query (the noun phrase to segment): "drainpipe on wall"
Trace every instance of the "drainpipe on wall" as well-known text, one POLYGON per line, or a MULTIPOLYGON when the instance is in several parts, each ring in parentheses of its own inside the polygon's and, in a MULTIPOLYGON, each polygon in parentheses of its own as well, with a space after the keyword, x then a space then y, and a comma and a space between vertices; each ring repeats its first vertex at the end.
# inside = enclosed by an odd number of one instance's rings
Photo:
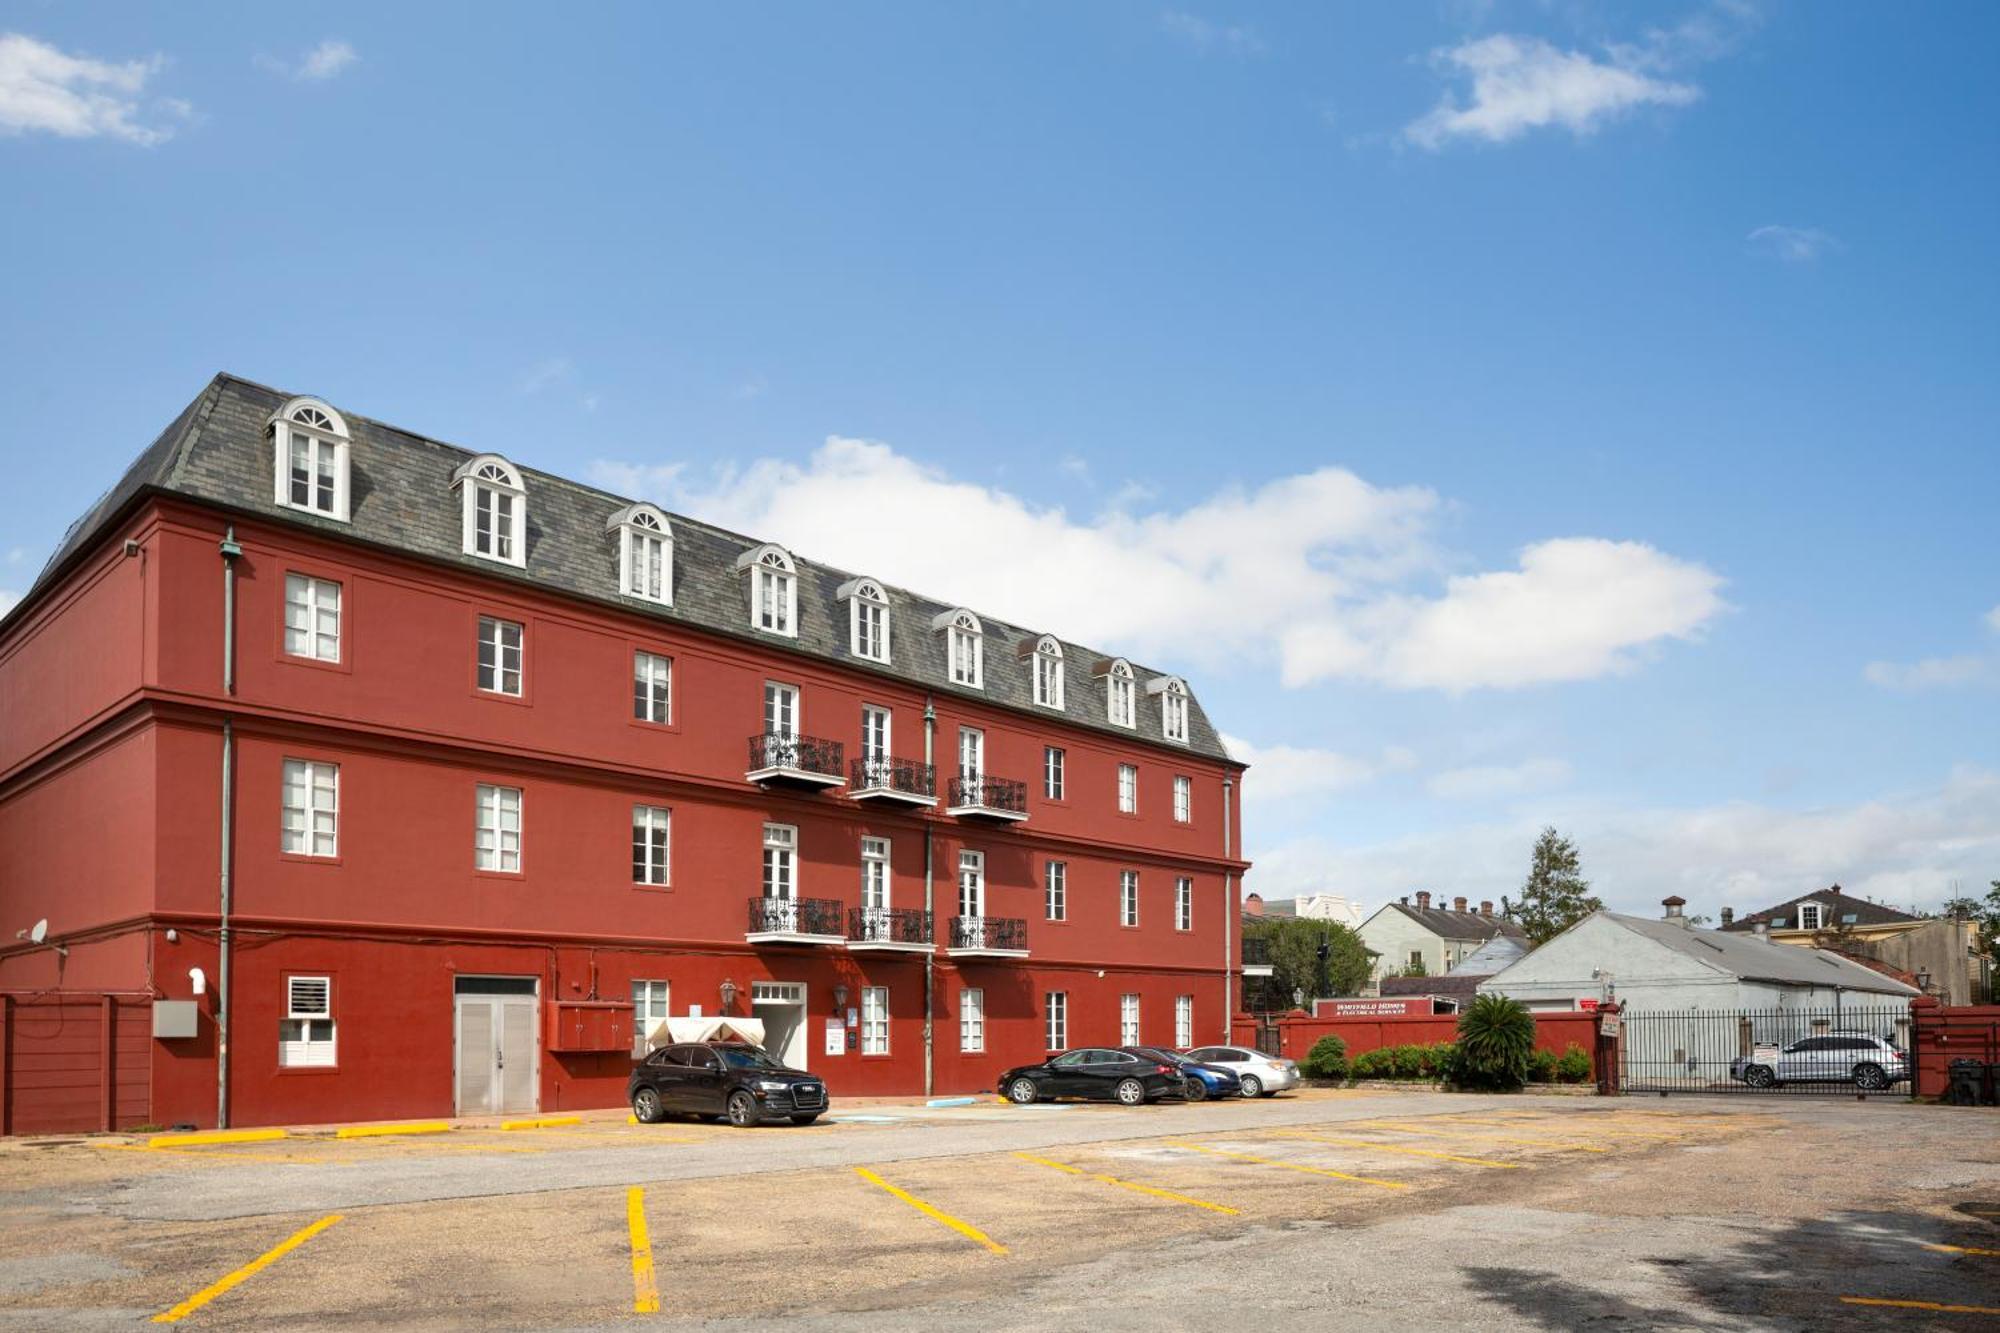
MULTIPOLYGON (((924 954, 924 1011, 923 1034, 924 1091, 926 1098, 934 1096, 933 1030, 935 984, 934 951, 924 954)), ((932 819, 924 812, 924 911, 933 924, 933 946, 935 941, 932 819)), ((934 755, 934 737, 936 720, 932 699, 927 695, 924 712, 924 763, 932 767, 935 780, 934 755)))
MULTIPOLYGON (((1226 914, 1223 935, 1223 973, 1222 1042, 1229 1043, 1233 1037, 1234 978, 1231 971, 1233 936, 1240 927, 1241 908, 1237 901, 1233 873, 1225 871, 1224 904, 1226 914)), ((1224 777, 1223 786, 1223 847, 1225 859, 1232 855, 1232 814, 1233 778, 1224 777)))
MULTIPOLYGON (((217 1128, 229 1128, 230 1012, 231 990, 231 914, 232 908, 234 760, 233 720, 226 715, 223 722, 220 782, 219 911, 216 1031, 217 1086, 217 1128)), ((234 660, 236 632, 235 563, 242 553, 231 524, 218 548, 224 562, 223 655, 223 682, 225 694, 233 697, 236 691, 234 660)))

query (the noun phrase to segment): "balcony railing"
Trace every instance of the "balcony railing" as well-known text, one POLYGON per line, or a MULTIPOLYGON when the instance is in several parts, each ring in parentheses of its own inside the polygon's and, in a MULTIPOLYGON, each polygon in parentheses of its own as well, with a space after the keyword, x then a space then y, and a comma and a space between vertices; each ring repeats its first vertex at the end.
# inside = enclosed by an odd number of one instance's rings
POLYGON ((1026 953, 1028 949, 1025 919, 960 916, 952 918, 950 925, 950 950, 967 952, 1026 953))
POLYGON ((842 923, 843 904, 837 900, 780 898, 759 895, 748 900, 748 935, 787 935, 843 938, 842 923))
POLYGON ((934 803, 936 795, 935 767, 918 761, 880 756, 855 758, 850 769, 850 794, 857 798, 880 796, 927 804, 934 803))
POLYGON ((1242 952, 1242 964, 1247 965, 1267 965, 1271 963, 1269 941, 1263 938, 1246 936, 1241 942, 1242 952))
POLYGON ((1026 782, 983 774, 962 774, 949 780, 949 814, 984 814, 1006 819, 1025 819, 1027 814, 1026 782))
POLYGON ((932 913, 920 909, 904 908, 857 908, 847 911, 847 937, 850 942, 860 944, 923 946, 927 948, 932 944, 932 913))
POLYGON ((840 785, 845 771, 844 748, 841 742, 796 734, 764 732, 748 738, 748 776, 753 780, 787 778, 827 785, 840 785))

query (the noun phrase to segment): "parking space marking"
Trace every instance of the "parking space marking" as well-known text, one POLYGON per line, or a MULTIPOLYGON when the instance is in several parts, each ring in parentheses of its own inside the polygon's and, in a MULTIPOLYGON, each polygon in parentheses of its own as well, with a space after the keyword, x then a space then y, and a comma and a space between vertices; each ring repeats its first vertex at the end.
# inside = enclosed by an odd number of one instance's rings
POLYGON ((1457 1117, 1451 1117, 1457 1123, 1516 1129, 1553 1129, 1561 1132, 1586 1133, 1614 1137, 1633 1137, 1664 1141, 1679 1141, 1687 1136, 1679 1134, 1636 1130, 1613 1126, 1581 1125, 1565 1127, 1554 1122, 1542 1121, 1526 1124, 1503 1120, 1499 1121, 1457 1117))
POLYGON ((331 1214, 308 1225, 247 1264, 190 1296, 179 1304, 154 1316, 152 1323, 174 1323, 193 1313, 307 1242, 320 1233, 342 1220, 342 1214, 331 1214))
POLYGON ((853 1168, 861 1178, 927 1216, 983 1246, 993 1254, 1008 1255, 1008 1249, 977 1228, 940 1210, 894 1185, 867 1168, 858 1166, 853 1168))
POLYGON ((1938 1243, 1924 1243, 1925 1248, 1939 1252, 1988 1257, 2000 1257, 2000 1249, 1969 1247, 1938 1243))
POLYGON ((1323 1135, 1301 1130, 1280 1130, 1272 1132, 1279 1136, 1371 1150, 1437 1159, 1489 1168, 1508 1169, 1520 1169, 1524 1164, 1468 1156, 1367 1140, 1323 1135))
POLYGON ((1609 1153, 1611 1149, 1582 1143, 1561 1143, 1547 1139, 1533 1139, 1482 1133, 1456 1134, 1429 1128, 1422 1128, 1385 1121, 1354 1121, 1349 1123, 1359 1127, 1460 1141, 1495 1142, 1521 1146, 1555 1147, 1573 1151, 1601 1154, 1609 1153))
POLYGON ((1917 1300, 1844 1296, 1839 1298, 1842 1304, 1879 1308, 1893 1308, 1917 1310, 1934 1313, 2000 1315, 2000 1307, 1995 1307, 1949 1304, 1917 1300))
POLYGON ((634 1298, 633 1313, 658 1313, 660 1306, 658 1288, 650 1240, 644 1208, 644 1190, 639 1187, 629 1187, 627 1193, 627 1220, 630 1240, 634 1298))
POLYGON ((1385 1180, 1275 1159, 1176 1140, 1165 1140, 1169 1146, 1317 1175, 1398 1190, 1410 1188, 1407 1183, 1385 1180))
POLYGON ((1023 1160, 1070 1174, 1144 1194, 1230 1216, 1240 1215, 1240 1209, 1199 1199, 1172 1191, 1125 1180, 1105 1174, 1094 1172, 1024 1152, 1014 1152, 1014 1156, 1023 1160))
POLYGON ((187 1146, 203 1144, 225 1144, 269 1141, 288 1138, 288 1131, 282 1128, 269 1129, 201 1131, 152 1135, 146 1145, 154 1148, 187 1146))

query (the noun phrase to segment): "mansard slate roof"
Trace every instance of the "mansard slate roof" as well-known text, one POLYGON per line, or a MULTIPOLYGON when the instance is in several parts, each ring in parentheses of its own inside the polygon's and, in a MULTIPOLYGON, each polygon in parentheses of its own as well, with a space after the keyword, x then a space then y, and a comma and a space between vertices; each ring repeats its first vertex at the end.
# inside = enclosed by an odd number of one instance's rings
POLYGON ((891 663, 855 658, 848 650, 848 610, 835 591, 856 574, 803 558, 777 535, 750 538, 668 511, 674 550, 672 607, 625 596, 619 592, 617 545, 605 530, 611 516, 635 501, 516 464, 527 491, 526 561, 524 570, 463 553, 461 504, 452 484, 454 470, 480 453, 377 422, 334 402, 350 432, 350 522, 277 505, 267 421, 295 395, 220 373, 68 532, 17 611, 25 609, 127 506, 145 493, 169 493, 474 571, 485 577, 518 581, 668 621, 897 678, 926 690, 988 701, 1032 715, 1060 714, 1072 725, 1236 765, 1190 690, 1187 745, 1163 739, 1160 697, 1144 687, 1165 673, 1133 663, 1136 728, 1117 727, 1108 721, 1106 685, 1093 669, 1115 655, 1061 640, 1066 666, 1063 710, 1033 704, 1031 659, 1016 650, 1042 633, 978 611, 985 637, 984 690, 950 683, 944 633, 932 628, 933 617, 958 607, 881 583, 891 606, 891 663), (797 639, 761 633, 750 628, 749 579, 735 564, 738 555, 769 542, 786 547, 798 571, 797 639))
POLYGON ((1779 905, 1738 918, 1720 929, 1732 932, 1753 931, 1760 923, 1771 929, 1797 929, 1799 904, 1815 902, 1823 904, 1828 908, 1825 928, 1832 929, 1844 923, 1856 927, 1920 922, 1921 918, 1884 905, 1848 895, 1837 884, 1826 890, 1806 893, 1779 905))

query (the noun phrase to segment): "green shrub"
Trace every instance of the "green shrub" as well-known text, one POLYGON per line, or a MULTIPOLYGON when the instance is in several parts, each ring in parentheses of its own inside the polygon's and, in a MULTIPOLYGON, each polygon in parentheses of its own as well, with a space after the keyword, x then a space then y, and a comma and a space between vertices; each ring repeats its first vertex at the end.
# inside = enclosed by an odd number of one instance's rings
POLYGON ((1401 1045, 1391 1048, 1394 1076, 1399 1079, 1409 1080, 1420 1078, 1424 1073, 1426 1048, 1416 1045, 1401 1045))
POLYGON ((1554 1052, 1543 1048, 1537 1048, 1530 1055, 1528 1065, 1528 1081, 1535 1083, 1555 1083, 1558 1079, 1558 1058, 1554 1052))
POLYGON ((1567 1044, 1566 1050, 1556 1063, 1556 1073, 1561 1082, 1571 1084, 1580 1084, 1591 1080, 1593 1073, 1593 1064, 1590 1054, 1575 1042, 1567 1044))
POLYGON ((1301 1070, 1307 1077, 1335 1080, 1346 1080, 1350 1067, 1345 1040, 1337 1035, 1329 1034, 1316 1041, 1300 1065, 1301 1070))
POLYGON ((1390 1048, 1377 1048, 1357 1054, 1351 1061, 1351 1072, 1355 1080, 1389 1078, 1393 1073, 1393 1056, 1390 1048))
POLYGON ((1526 1081, 1535 1041, 1535 1022, 1527 1007, 1501 994, 1478 995, 1459 1017, 1459 1059, 1454 1081, 1460 1086, 1473 1090, 1516 1091, 1526 1081))

